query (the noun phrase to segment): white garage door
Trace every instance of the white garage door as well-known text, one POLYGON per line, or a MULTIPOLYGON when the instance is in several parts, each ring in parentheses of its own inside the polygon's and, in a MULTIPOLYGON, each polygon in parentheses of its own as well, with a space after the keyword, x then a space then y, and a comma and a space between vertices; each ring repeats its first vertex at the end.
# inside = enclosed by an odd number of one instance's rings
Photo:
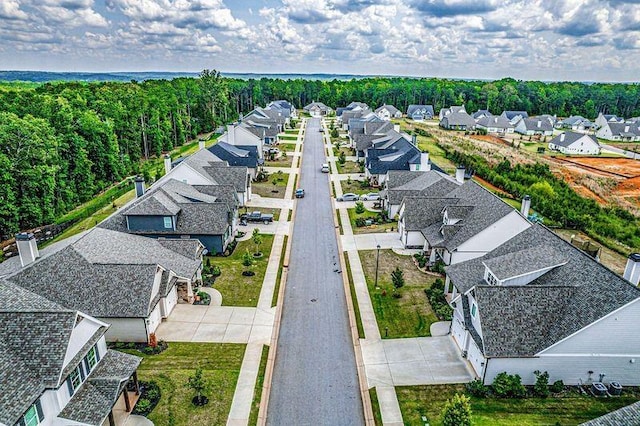
POLYGON ((458 318, 454 316, 452 322, 452 327, 451 331, 454 338, 460 349, 464 351, 464 337, 466 332, 462 323, 458 318))
POLYGON ((485 359, 475 342, 471 337, 470 341, 467 357, 471 363, 476 373, 480 377, 482 378, 485 359))

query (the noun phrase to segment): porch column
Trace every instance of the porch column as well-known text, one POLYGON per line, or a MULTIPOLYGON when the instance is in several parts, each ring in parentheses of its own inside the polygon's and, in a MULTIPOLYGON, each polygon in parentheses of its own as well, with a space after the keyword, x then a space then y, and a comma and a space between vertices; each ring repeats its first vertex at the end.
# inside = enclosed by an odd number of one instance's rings
POLYGON ((111 426, 116 426, 115 420, 114 418, 113 411, 110 411, 108 416, 109 424, 111 426))
POLYGON ((133 374, 134 384, 135 389, 135 393, 136 395, 140 395, 139 384, 138 379, 137 372, 136 370, 133 374))
POLYGON ((449 293, 450 291, 450 279, 448 275, 446 275, 445 282, 444 293, 445 295, 449 293))
POLYGON ((194 299, 193 289, 191 280, 188 280, 186 284, 187 284, 187 294, 189 302, 192 302, 194 299))
POLYGON ((130 412, 131 410, 131 404, 129 399, 128 392, 126 386, 124 387, 123 393, 125 405, 125 410, 126 412, 130 412))

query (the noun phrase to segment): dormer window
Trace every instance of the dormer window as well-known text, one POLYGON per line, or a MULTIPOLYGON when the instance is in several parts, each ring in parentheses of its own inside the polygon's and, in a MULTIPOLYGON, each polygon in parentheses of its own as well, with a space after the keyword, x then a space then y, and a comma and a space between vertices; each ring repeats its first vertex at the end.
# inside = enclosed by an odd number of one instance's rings
POLYGON ((474 319, 476 317, 477 311, 477 305, 474 303, 472 303, 471 310, 471 315, 474 319))
POLYGON ((21 420, 18 424, 22 426, 22 425, 29 426, 36 426, 40 424, 44 419, 42 408, 40 401, 39 400, 29 408, 23 416, 21 420))
POLYGON ((164 218, 163 216, 164 222, 164 228, 168 229, 172 229, 173 228, 172 217, 168 216, 169 217, 165 216, 164 218))
POLYGON ((493 285, 499 285, 499 282, 495 276, 489 270, 487 273, 487 280, 488 284, 493 285))

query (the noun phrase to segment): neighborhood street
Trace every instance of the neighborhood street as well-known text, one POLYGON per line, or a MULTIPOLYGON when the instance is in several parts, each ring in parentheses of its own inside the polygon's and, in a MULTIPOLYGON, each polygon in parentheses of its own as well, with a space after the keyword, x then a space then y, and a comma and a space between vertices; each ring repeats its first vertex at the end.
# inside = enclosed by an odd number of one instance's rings
POLYGON ((351 337, 338 250, 327 174, 320 172, 321 164, 326 162, 319 119, 310 119, 307 125, 299 186, 306 191, 305 198, 298 200, 293 232, 289 270, 284 296, 282 316, 267 416, 267 425, 297 424, 322 425, 353 425, 364 424, 363 407, 360 395, 353 344, 351 337))

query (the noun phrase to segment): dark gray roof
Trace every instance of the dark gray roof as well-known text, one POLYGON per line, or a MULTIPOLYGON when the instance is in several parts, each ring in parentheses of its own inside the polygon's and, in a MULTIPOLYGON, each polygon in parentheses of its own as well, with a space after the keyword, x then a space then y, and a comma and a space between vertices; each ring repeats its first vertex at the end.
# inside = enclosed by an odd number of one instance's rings
POLYGON ((449 114, 442 118, 440 125, 445 128, 453 126, 466 126, 470 128, 476 124, 474 119, 470 115, 463 111, 456 111, 449 114))
POLYGON ((511 120, 517 116, 521 116, 523 118, 527 118, 529 114, 525 111, 505 111, 507 110, 503 111, 501 115, 506 118, 510 120, 511 120))
POLYGON ((253 146, 239 146, 231 145, 225 142, 219 142, 208 148, 209 151, 222 160, 227 162, 230 166, 242 166, 252 168, 256 168, 260 163, 260 159, 257 151, 257 147, 253 146))
POLYGON ((610 122, 608 124, 611 130, 613 136, 618 135, 629 137, 630 136, 640 136, 640 123, 626 123, 610 122))
POLYGON ((559 146, 567 147, 579 139, 584 137, 592 140, 595 144, 599 146, 599 143, 597 139, 594 135, 587 135, 582 133, 570 132, 565 132, 562 134, 558 135, 552 139, 549 143, 554 145, 559 146), (564 134, 564 138, 562 137, 564 134))
POLYGON ((433 117, 434 115, 434 109, 432 105, 424 105, 410 104, 407 109, 407 116, 412 116, 416 115, 427 116, 427 115, 433 117))
POLYGON ((332 109, 323 103, 321 102, 312 102, 304 107, 303 109, 304 111, 308 111, 314 107, 318 107, 320 110, 327 111, 331 111, 332 109))
POLYGON ((70 336, 76 321, 77 312, 62 306, 12 283, 0 280, 0 360, 0 424, 14 425, 22 415, 47 388, 56 388, 58 384, 67 349, 70 336))
POLYGON ((417 157, 418 161, 421 153, 417 147, 407 140, 401 135, 397 133, 397 138, 383 141, 378 146, 374 141, 374 146, 367 150, 366 166, 370 174, 375 175, 383 175, 392 170, 409 170, 409 165, 414 163, 417 157), (384 146, 384 148, 379 148, 379 146, 384 146))
POLYGON ((602 416, 581 424, 581 426, 640 426, 640 402, 636 402, 612 412, 606 414, 602 416))
POLYGON ((487 128, 491 127, 492 128, 508 129, 514 127, 507 118, 500 116, 491 116, 487 117, 480 118, 477 122, 477 126, 487 128))
POLYGON ((484 256, 446 267, 447 274, 457 289, 464 293, 475 287, 483 333, 485 356, 531 356, 568 336, 639 297, 640 290, 541 225, 533 225, 484 256), (524 261, 518 252, 540 246, 551 247, 567 260, 566 264, 552 269, 524 286, 489 286, 484 279, 484 261, 501 256, 511 254, 524 261))
POLYGON ((68 403, 58 417, 89 425, 100 426, 108 415, 129 378, 138 367, 142 358, 112 350, 108 350, 107 352, 68 403))
POLYGON ((417 197, 408 197, 404 199, 404 209, 402 217, 404 218, 405 229, 409 231, 419 231, 431 225, 435 224, 442 225, 442 211, 445 206, 456 204, 459 200, 454 198, 417 197))
POLYGON ((547 132, 553 130, 553 124, 547 119, 543 117, 532 117, 530 118, 523 118, 523 122, 525 126, 526 130, 541 131, 547 132))
POLYGON ((480 109, 473 113, 472 116, 474 119, 478 119, 486 117, 490 117, 493 115, 487 110, 480 110, 480 109))
POLYGON ((228 167, 213 163, 210 167, 205 167, 206 172, 211 176, 215 183, 222 185, 230 185, 234 187, 237 192, 245 193, 247 190, 248 173, 246 167, 234 166, 228 166, 228 167))
POLYGON ((387 193, 387 197, 390 204, 398 204, 406 197, 419 196, 442 197, 454 190, 458 185, 454 180, 436 171, 432 170, 423 172, 415 171, 389 171, 387 182, 388 188, 387 193))
POLYGON ((391 115, 395 115, 399 111, 396 107, 392 105, 384 104, 375 110, 375 113, 378 113, 384 109, 388 110, 391 115))
POLYGON ((567 260, 567 255, 558 251, 552 246, 545 244, 527 248, 514 253, 510 253, 484 260, 483 264, 488 267, 498 280, 503 280, 516 277, 538 271, 555 267, 566 264, 567 260))
POLYGON ((174 216, 180 211, 180 207, 169 198, 165 193, 159 191, 142 198, 141 200, 126 211, 126 215, 146 215, 169 216, 174 216))

